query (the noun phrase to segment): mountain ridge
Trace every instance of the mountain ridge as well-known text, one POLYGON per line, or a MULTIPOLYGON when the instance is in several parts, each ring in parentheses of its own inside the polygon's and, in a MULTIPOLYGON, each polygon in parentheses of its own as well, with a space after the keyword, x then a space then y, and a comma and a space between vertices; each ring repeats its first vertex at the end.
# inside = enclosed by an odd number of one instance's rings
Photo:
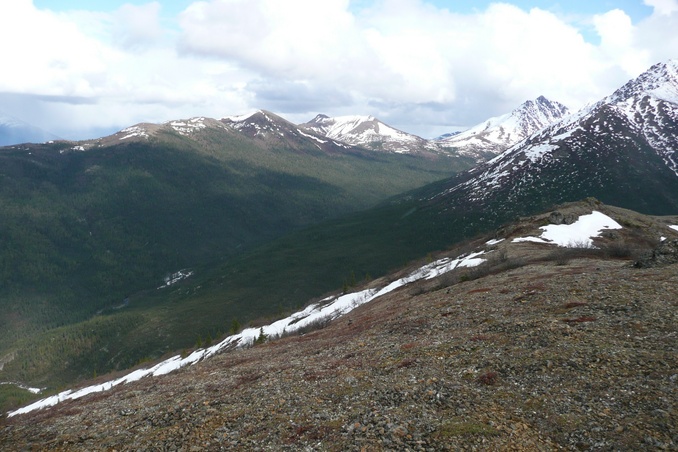
POLYGON ((370 115, 353 115, 333 117, 321 114, 306 123, 295 124, 276 114, 265 110, 256 110, 247 114, 226 116, 218 119, 203 116, 169 120, 162 123, 143 122, 126 127, 111 135, 97 138, 77 141, 59 139, 52 136, 54 140, 73 143, 72 150, 81 151, 104 146, 109 146, 124 141, 152 140, 160 133, 176 133, 188 137, 210 128, 228 130, 240 133, 251 139, 268 140, 280 145, 283 140, 294 141, 313 140, 316 147, 327 152, 352 151, 354 147, 380 152, 407 154, 429 158, 441 156, 472 159, 477 163, 485 161, 506 149, 528 135, 567 113, 563 105, 541 96, 534 101, 526 101, 510 113, 490 119, 465 131, 449 133, 434 139, 427 139, 397 129, 370 115))
POLYGON ((546 190, 561 192, 554 202, 562 202, 591 195, 608 203, 634 203, 626 205, 637 210, 655 213, 674 211, 678 206, 670 193, 678 189, 675 151, 678 147, 678 97, 666 96, 668 100, 661 99, 651 93, 656 90, 672 93, 678 83, 678 74, 675 70, 676 62, 657 64, 609 96, 544 128, 486 163, 478 166, 460 177, 468 180, 450 183, 450 188, 439 196, 445 197, 455 192, 464 192, 457 200, 463 199, 481 205, 494 197, 505 196, 509 202, 521 204, 528 201, 529 196, 540 197, 533 189, 541 185, 546 190), (667 66, 675 69, 666 72, 667 66), (621 187, 635 187, 625 190, 621 187))

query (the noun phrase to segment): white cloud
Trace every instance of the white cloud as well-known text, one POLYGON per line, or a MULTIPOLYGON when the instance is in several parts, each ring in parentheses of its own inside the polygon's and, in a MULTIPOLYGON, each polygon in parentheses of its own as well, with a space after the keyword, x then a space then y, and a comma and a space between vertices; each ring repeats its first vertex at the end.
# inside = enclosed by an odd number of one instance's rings
POLYGON ((678 33, 674 32, 678 29, 678 0, 668 1, 662 1, 657 0, 645 2, 655 6, 655 14, 637 24, 637 29, 635 37, 635 45, 644 51, 648 54, 648 60, 652 63, 663 61, 673 58, 678 58, 678 33))
MULTIPOLYGON (((592 62, 592 49, 575 30, 551 14, 537 9, 526 12, 510 5, 496 4, 483 13, 466 16, 451 13, 414 0, 395 0, 385 1, 357 15, 351 14, 345 1, 323 2, 291 1, 278 8, 273 0, 197 2, 182 15, 182 51, 236 62, 270 77, 321 84, 337 84, 361 98, 378 103, 418 103, 453 104, 460 95, 486 91, 499 100, 514 103, 515 98, 542 94, 534 90, 535 84, 543 84, 544 88, 568 93, 595 90, 589 72, 580 70, 582 61, 592 62)), ((582 93, 592 97, 594 92, 582 93)))
POLYGON ((646 69, 653 63, 647 51, 636 46, 636 36, 638 32, 637 28, 633 25, 630 17, 622 10, 616 9, 594 17, 594 25, 601 39, 601 42, 599 50, 606 60, 620 67, 628 74, 636 74, 646 69))
POLYGON ((140 48, 144 48, 158 41, 164 33, 160 24, 159 17, 161 6, 159 2, 152 2, 147 4, 138 6, 129 4, 122 5, 114 14, 114 37, 115 41, 125 48, 135 49, 140 48))
POLYGON ((69 96, 88 96, 93 94, 97 86, 105 76, 106 66, 105 59, 115 59, 114 54, 101 43, 84 35, 72 21, 51 12, 35 10, 30 0, 18 0, 0 3, 0 42, 4 42, 0 54, 3 64, 3 69, 0 73, 0 91, 69 96))
POLYGON ((525 10, 507 3, 496 3, 470 14, 459 14, 419 0, 375 0, 357 3, 346 0, 208 0, 193 3, 174 20, 164 17, 160 1, 139 5, 124 5, 112 13, 78 12, 59 14, 35 8, 30 0, 0 2, 0 39, 6 43, 0 52, 5 69, 0 74, 0 93, 24 93, 34 96, 31 105, 41 105, 44 122, 54 113, 54 126, 68 117, 79 128, 123 127, 139 121, 158 121, 195 115, 222 116, 265 107, 296 120, 310 119, 317 111, 332 114, 373 114, 403 129, 428 136, 478 122, 511 109, 526 100, 542 94, 575 108, 604 96, 657 61, 678 55, 678 0, 644 0, 655 9, 652 16, 635 24, 623 10, 617 9, 589 18, 601 42, 587 42, 574 21, 538 8, 525 10))
POLYGON ((266 74, 287 77, 325 75, 335 70, 342 61, 353 62, 352 35, 358 31, 354 27, 352 15, 347 11, 348 0, 298 0, 282 2, 275 0, 226 0, 194 3, 182 13, 180 20, 184 33, 181 45, 184 52, 201 54, 233 59, 266 74), (323 64, 329 61, 334 63, 329 67, 323 64))
POLYGON ((644 0, 643 2, 645 5, 653 7, 655 12, 659 15, 670 15, 674 13, 678 12, 678 0, 644 0))

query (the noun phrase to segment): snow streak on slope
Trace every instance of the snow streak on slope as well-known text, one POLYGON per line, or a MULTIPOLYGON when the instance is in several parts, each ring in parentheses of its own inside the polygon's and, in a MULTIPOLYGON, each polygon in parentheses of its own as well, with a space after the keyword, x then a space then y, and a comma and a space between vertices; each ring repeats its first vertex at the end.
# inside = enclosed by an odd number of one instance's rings
POLYGON ((68 390, 8 413, 9 417, 56 405, 60 402, 71 399, 77 399, 92 393, 106 391, 118 385, 135 381, 145 377, 164 375, 207 358, 225 349, 253 344, 262 333, 267 336, 274 337, 287 333, 292 333, 322 319, 334 319, 365 303, 369 302, 402 286, 423 279, 430 279, 459 267, 474 267, 485 261, 480 257, 485 253, 481 251, 453 259, 446 258, 436 261, 417 270, 406 277, 398 280, 380 289, 369 289, 326 299, 288 317, 261 328, 248 328, 237 334, 230 336, 218 344, 209 348, 196 350, 184 359, 179 354, 150 368, 136 370, 120 378, 74 391, 68 390))
POLYGON ((122 136, 118 139, 121 141, 136 137, 148 139, 149 137, 148 131, 144 127, 140 125, 131 126, 124 129, 119 132, 122 136))

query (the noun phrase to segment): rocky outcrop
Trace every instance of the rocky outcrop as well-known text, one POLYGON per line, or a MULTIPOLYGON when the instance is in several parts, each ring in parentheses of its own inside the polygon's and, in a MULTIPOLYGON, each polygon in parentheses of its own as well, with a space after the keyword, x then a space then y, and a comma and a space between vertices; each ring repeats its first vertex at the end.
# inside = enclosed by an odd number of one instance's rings
POLYGON ((636 261, 634 264, 635 267, 640 268, 661 267, 678 263, 678 239, 674 239, 672 240, 666 240, 662 242, 660 246, 653 250, 649 253, 636 261))

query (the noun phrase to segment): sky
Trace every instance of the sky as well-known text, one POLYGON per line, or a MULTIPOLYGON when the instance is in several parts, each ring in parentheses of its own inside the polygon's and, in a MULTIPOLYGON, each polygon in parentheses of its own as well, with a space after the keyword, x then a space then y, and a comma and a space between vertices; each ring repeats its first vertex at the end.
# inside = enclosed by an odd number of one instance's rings
POLYGON ((198 116, 219 118, 265 108, 299 124, 321 113, 329 115, 373 115, 396 128, 428 138, 473 126, 490 117, 509 112, 523 102, 543 95, 575 110, 605 96, 655 63, 678 57, 678 0, 556 1, 332 0, 212 0, 140 1, 14 0, 0 2, 0 113, 15 117, 67 139, 96 138, 140 122, 161 122, 198 116))

